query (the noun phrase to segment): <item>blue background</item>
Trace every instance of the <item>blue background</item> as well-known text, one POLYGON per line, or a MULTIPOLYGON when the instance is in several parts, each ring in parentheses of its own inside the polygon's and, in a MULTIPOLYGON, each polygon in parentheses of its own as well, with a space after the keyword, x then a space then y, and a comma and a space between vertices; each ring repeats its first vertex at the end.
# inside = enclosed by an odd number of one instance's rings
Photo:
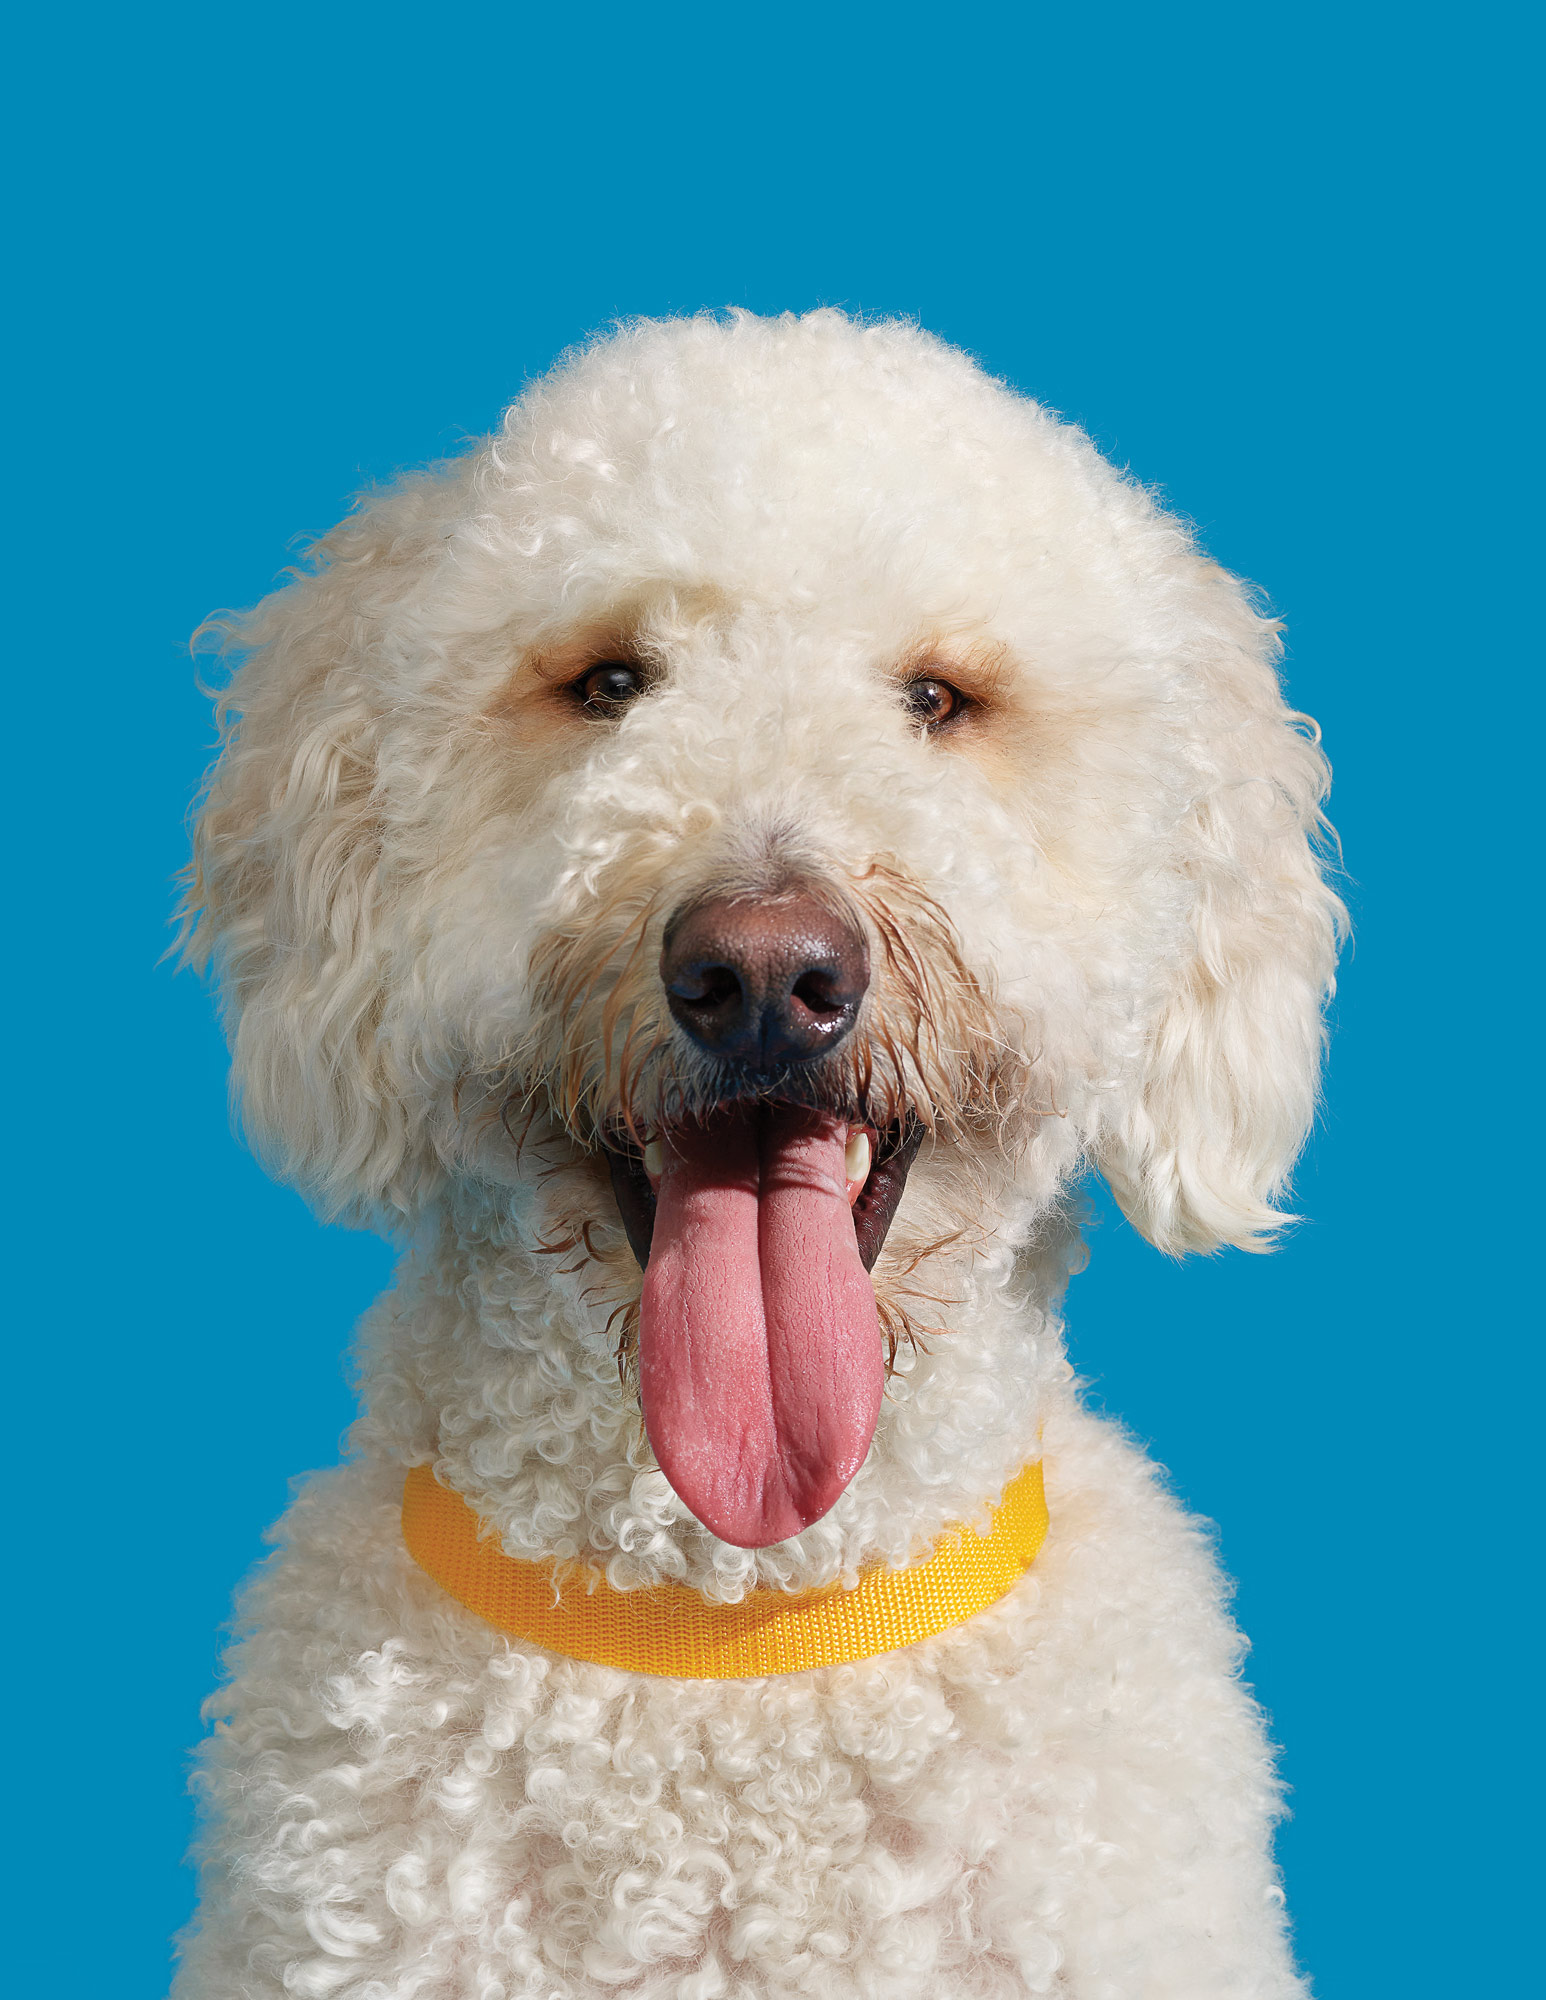
POLYGON ((268 589, 296 536, 326 528, 358 485, 456 448, 571 341, 620 314, 835 303, 912 315, 1068 415, 1188 515, 1221 561, 1261 582, 1289 622, 1291 695, 1324 722, 1358 934, 1338 1003, 1327 1110, 1298 1182, 1309 1225, 1276 1257, 1167 1265, 1106 1209, 1070 1303, 1075 1359, 1220 1529, 1294 1799, 1280 1848, 1301 1950, 1323 1997, 1510 1992, 1539 1961, 1521 1926, 1534 1824, 1525 1717, 1534 1713, 1529 1459, 1539 1312, 1521 1260, 1535 1225, 1531 1093, 1540 1059, 1528 1008, 1538 771, 1520 228, 1522 30, 1504 11, 1357 6, 416 9, 273 6, 64 12, 21 36, 14 394, 10 897, 19 949, 11 1043, 28 1096, 6 1153, 16 1179, 10 1596, 19 1611, 5 1817, 37 1870, 7 1924, 16 1991, 147 2000, 165 1990, 167 1938, 191 1907, 183 1776, 231 1593, 298 1471, 333 1460, 350 1405, 340 1358, 352 1322, 389 1275, 385 1247, 317 1224, 232 1142, 208 995, 157 961, 210 725, 184 645, 204 614, 268 589))

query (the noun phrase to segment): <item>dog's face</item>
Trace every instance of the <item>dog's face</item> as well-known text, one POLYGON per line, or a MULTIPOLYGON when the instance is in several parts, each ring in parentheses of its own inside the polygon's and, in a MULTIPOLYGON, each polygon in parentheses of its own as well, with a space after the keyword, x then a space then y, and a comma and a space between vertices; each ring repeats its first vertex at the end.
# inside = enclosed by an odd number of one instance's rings
POLYGON ((659 1462, 694 1513, 724 1539, 754 1547, 791 1535, 829 1508, 867 1452, 881 1396, 886 1345, 928 1297, 948 1324, 951 1270, 990 1241, 1021 1240, 1083 1158, 1099 1162, 1137 1223, 1167 1249, 1261 1240, 1311 1111, 1338 911, 1310 855, 1325 767, 1277 693, 1273 630, 1170 521, 1071 432, 919 333, 820 314, 803 321, 647 325, 589 352, 522 398, 499 435, 466 459, 374 499, 322 544, 320 566, 245 620, 232 728, 200 820, 197 943, 221 957, 247 1118, 272 1157, 334 1207, 418 1209, 473 1181, 527 1205, 606 1324, 621 1321, 659 1462))

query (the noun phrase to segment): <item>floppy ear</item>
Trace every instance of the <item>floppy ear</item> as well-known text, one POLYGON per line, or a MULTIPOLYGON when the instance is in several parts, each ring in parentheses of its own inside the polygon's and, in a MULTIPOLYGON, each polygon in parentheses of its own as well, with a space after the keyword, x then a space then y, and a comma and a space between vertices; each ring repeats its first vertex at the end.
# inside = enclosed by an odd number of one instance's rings
POLYGON ((327 1216, 413 1207, 425 1171, 408 1108, 377 1030, 384 992, 378 756, 385 712, 383 636, 422 564, 422 481, 373 499, 309 551, 310 566, 248 613, 206 626, 241 662, 217 704, 222 744, 195 812, 193 857, 183 912, 185 956, 201 968, 214 963, 233 1057, 232 1094, 249 1140, 271 1171, 305 1189, 327 1216))
POLYGON ((1273 665, 1280 651, 1276 623, 1256 617, 1238 583, 1210 564, 1199 564, 1191 579, 1196 589, 1194 795, 1175 836, 1190 909, 1189 939, 1146 1038, 1139 1081, 1120 1117, 1096 1144, 1097 1160, 1130 1221, 1165 1251, 1270 1248, 1275 1232, 1294 1218, 1272 1207, 1305 1141, 1315 1110, 1324 1044, 1323 1007, 1333 988, 1336 953, 1345 929, 1345 911, 1322 877, 1316 847, 1328 830, 1320 810, 1330 779, 1313 724, 1285 708, 1273 665))

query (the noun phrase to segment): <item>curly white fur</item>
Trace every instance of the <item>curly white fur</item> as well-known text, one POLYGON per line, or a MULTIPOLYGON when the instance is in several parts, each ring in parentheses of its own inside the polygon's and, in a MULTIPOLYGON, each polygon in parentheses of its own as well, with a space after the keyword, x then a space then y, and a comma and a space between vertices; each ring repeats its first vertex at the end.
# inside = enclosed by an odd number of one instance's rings
POLYGON ((1137 1225, 1166 1250, 1262 1245, 1312 1112, 1340 914, 1312 851, 1327 772, 1311 731, 1281 703, 1274 628, 1178 526, 1074 432, 914 328, 818 315, 640 324, 566 361, 469 455, 373 496, 316 548, 313 567, 240 621, 224 748, 199 817, 192 950, 220 966, 246 1123, 263 1153, 329 1211, 385 1220, 409 1241, 399 1281, 361 1336, 362 1414, 350 1463, 305 1488, 249 1598, 201 1779, 209 1804, 204 1915, 187 1945, 178 1998, 771 2000, 771 1996, 1235 2000, 1297 1993, 1268 1848, 1276 1791, 1210 1550, 1127 1442, 1080 1410, 1060 1349, 1059 1296, 1078 1251, 1062 1192, 1083 1161, 1098 1163, 1137 1225), (692 1103, 698 1076, 655 990, 662 924, 684 898, 797 876, 833 884, 864 917, 877 970, 861 1033, 877 1098, 930 1130, 874 1278, 883 1310, 923 1331, 901 1347, 869 1461, 824 1520, 771 1550, 732 1549, 694 1522, 652 1461, 616 1340, 639 1286, 595 1146, 599 1130, 692 1103), (657 1681, 561 1660, 503 1638, 443 1596, 405 1557, 395 1514, 404 1465, 432 1461, 519 1556, 595 1559, 622 1590, 672 1577, 720 1601, 759 1585, 795 1590, 917 1556, 952 1520, 977 1519, 1042 1438, 1054 1528, 1027 1581, 966 1628, 871 1663, 746 1684, 657 1681), (587 720, 563 691, 589 660, 626 651, 651 688, 619 721, 587 720), (976 697, 955 735, 920 735, 897 685, 926 666, 976 697))

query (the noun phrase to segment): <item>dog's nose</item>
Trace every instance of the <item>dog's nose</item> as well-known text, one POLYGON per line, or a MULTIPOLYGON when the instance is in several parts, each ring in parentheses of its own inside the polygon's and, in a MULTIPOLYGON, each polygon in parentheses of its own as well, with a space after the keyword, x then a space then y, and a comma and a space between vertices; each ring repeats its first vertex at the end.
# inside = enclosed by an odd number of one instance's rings
POLYGON ((692 906, 668 927, 660 966, 672 1016, 708 1053, 764 1071, 815 1059, 837 1046, 853 1026, 870 977, 865 938, 856 925, 807 893, 791 892, 764 898, 715 898, 692 906))

